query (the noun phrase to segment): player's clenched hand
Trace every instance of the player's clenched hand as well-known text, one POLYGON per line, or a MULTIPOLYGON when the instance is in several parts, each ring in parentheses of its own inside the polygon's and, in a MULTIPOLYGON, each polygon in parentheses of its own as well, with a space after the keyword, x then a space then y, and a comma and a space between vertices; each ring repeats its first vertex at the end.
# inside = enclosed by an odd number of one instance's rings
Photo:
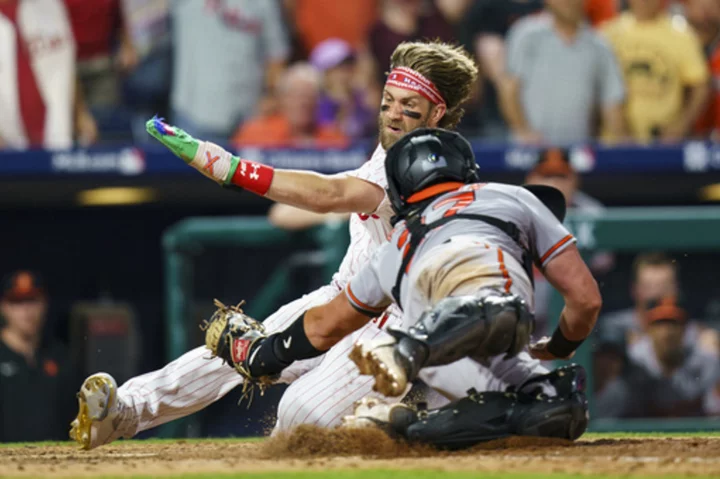
POLYGON ((556 359, 566 360, 570 359, 574 356, 574 352, 569 355, 569 356, 561 358, 555 356, 547 350, 547 346, 551 339, 551 338, 546 336, 534 343, 530 343, 529 352, 532 357, 539 360, 558 360, 556 359))

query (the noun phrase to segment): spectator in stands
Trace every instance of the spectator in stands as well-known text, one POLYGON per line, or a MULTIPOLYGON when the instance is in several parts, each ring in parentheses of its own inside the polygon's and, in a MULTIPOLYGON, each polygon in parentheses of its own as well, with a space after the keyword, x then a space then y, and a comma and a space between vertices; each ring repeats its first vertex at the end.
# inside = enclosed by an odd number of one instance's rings
POLYGON ((603 315, 598 322, 598 328, 624 332, 626 340, 630 343, 635 342, 646 330, 645 310, 647 304, 654 299, 662 297, 678 297, 680 292, 678 274, 678 266, 675 261, 662 253, 651 252, 638 255, 633 262, 632 269, 631 297, 635 306, 631 308, 603 315))
POLYGON ((720 139, 720 129, 720 3, 716 0, 686 0, 685 15, 697 34, 703 47, 712 79, 710 96, 706 108, 696 123, 693 131, 694 135, 706 138, 720 139))
POLYGON ((321 85, 321 74, 308 63, 298 63, 288 68, 281 79, 278 88, 279 103, 281 107, 279 113, 269 116, 260 116, 243 124, 233 138, 233 143, 238 146, 275 147, 312 147, 316 148, 331 147, 342 147, 348 145, 348 138, 333 124, 317 125, 316 114, 321 85))
POLYGON ((594 417, 599 419, 608 418, 635 417, 642 415, 645 403, 642 388, 649 380, 649 375, 641 368, 629 361, 627 354, 627 345, 623 334, 607 329, 595 331, 592 352, 593 391, 596 406, 593 412, 594 417))
POLYGON ((665 0, 629 0, 630 10, 614 20, 606 24, 603 30, 613 47, 623 70, 628 91, 625 109, 625 116, 632 138, 642 142, 657 140, 675 142, 683 140, 688 134, 705 107, 709 92, 708 71, 699 40, 685 20, 678 16, 670 17, 665 10, 665 0))
POLYGON ((338 38, 344 40, 354 48, 358 48, 364 41, 371 26, 377 18, 377 8, 378 0, 284 0, 286 11, 286 17, 290 20, 302 50, 302 56, 306 57, 323 41, 332 38, 338 38))
POLYGON ((526 177, 526 184, 540 184, 554 187, 560 190, 565 197, 568 207, 579 213, 586 214, 601 214, 605 208, 598 200, 579 190, 580 178, 571 164, 570 153, 567 149, 550 148, 540 152, 538 161, 526 177))
POLYGON ((0 314, 4 322, 0 335, 0 442, 51 440, 67 440, 67 425, 74 415, 75 405, 72 393, 79 382, 75 376, 66 351, 57 343, 51 340, 43 340, 43 328, 46 320, 47 300, 45 291, 37 275, 26 271, 19 271, 5 278, 0 299, 0 314))
POLYGON ((594 356, 596 403, 595 418, 661 417, 714 415, 718 413, 716 385, 720 379, 720 368, 717 355, 704 350, 700 345, 687 340, 688 326, 686 312, 676 304, 674 297, 665 297, 658 301, 650 301, 646 306, 644 314, 647 320, 647 334, 628 347, 623 336, 611 328, 600 329, 596 337, 596 350, 594 356))
MULTIPOLYGON (((503 140, 507 136, 508 130, 501 113, 497 91, 501 80, 506 73, 506 49, 505 38, 512 25, 521 18, 528 15, 542 12, 545 6, 545 0, 510 1, 477 0, 472 2, 460 24, 460 40, 469 51, 474 52, 479 62, 482 75, 479 79, 481 83, 482 119, 482 136, 503 140)), ((586 15, 593 25, 597 25, 617 15, 615 0, 586 0, 585 5, 586 15)))
MULTIPOLYGON (((631 345, 642 338, 647 332, 647 327, 649 323, 646 313, 648 304, 658 298, 679 297, 680 291, 678 273, 678 264, 663 253, 652 252, 638 255, 633 262, 633 275, 631 289, 631 296, 635 305, 631 308, 603 315, 598 322, 598 329, 608 329, 616 331, 624 331, 629 345, 631 345)), ((688 321, 685 330, 685 340, 688 345, 696 344, 711 354, 718 354, 716 347, 718 333, 693 321, 688 321)))
POLYGON ((122 14, 120 0, 64 0, 70 16, 77 48, 78 74, 88 104, 91 109, 104 109, 116 107, 120 102, 119 72, 131 72, 138 63, 138 56, 125 18, 122 14), (116 58, 115 53, 115 44, 118 45, 116 58))
POLYGON ((624 92, 622 77, 610 48, 594 31, 584 24, 583 0, 547 0, 549 13, 526 18, 515 23, 508 36, 507 74, 503 76, 500 92, 502 110, 516 141, 531 143, 541 143, 556 146, 591 141, 595 136, 596 113, 600 113, 602 125, 613 133, 614 138, 622 138, 624 134, 622 107, 624 92))
POLYGON ((96 141, 98 135, 95 120, 87 108, 76 77, 75 46, 70 22, 62 0, 0 0, 0 36, 3 46, 0 50, 0 146, 15 149, 37 148, 62 149, 71 147, 75 136, 82 145, 88 145, 96 141))
POLYGON ((697 344, 686 341, 687 325, 687 313, 677 305, 674 297, 665 297, 649 304, 645 314, 647 325, 647 335, 635 343, 629 346, 628 355, 631 362, 644 370, 651 379, 642 385, 643 396, 653 399, 645 404, 644 415, 653 416, 696 416, 705 413, 704 403, 712 394, 714 387, 720 380, 720 362, 718 356, 704 351, 697 344))
POLYGON ((323 88, 319 100, 317 116, 319 125, 333 125, 339 127, 349 138, 361 138, 374 135, 376 130, 374 111, 377 105, 370 105, 366 93, 356 81, 356 56, 351 46, 343 40, 334 38, 319 43, 312 53, 310 59, 313 66, 323 73, 323 88))
POLYGON ((219 143, 227 142, 238 125, 244 122, 261 107, 271 111, 275 86, 289 56, 289 47, 283 22, 280 0, 249 1, 243 0, 171 1, 174 62, 171 102, 175 124, 196 136, 219 143))
POLYGON ((373 92, 376 104, 380 104, 380 92, 385 80, 385 76, 389 69, 389 59, 396 46, 405 41, 419 40, 424 38, 439 39, 446 41, 455 41, 455 36, 450 25, 433 2, 421 0, 381 0, 381 5, 379 19, 371 28, 365 43, 361 51, 362 56, 361 61, 366 83, 373 92))
POLYGON ((133 136, 135 142, 145 142, 151 140, 145 129, 145 121, 154 114, 167 115, 170 87, 171 65, 171 55, 169 13, 169 0, 121 0, 126 23, 136 49, 138 58, 138 65, 124 80, 123 91, 124 103, 132 109, 132 117, 133 136))

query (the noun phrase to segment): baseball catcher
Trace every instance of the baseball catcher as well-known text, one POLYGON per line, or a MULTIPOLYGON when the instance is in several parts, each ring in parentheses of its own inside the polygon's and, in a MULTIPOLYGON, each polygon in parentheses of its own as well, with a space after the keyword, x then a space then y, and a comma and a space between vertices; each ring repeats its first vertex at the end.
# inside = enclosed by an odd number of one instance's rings
MULTIPOLYGON (((562 224, 565 204, 560 193, 551 188, 523 187, 479 182, 476 162, 469 144, 458 134, 438 129, 419 129, 405 136, 387 152, 388 197, 396 214, 391 240, 379 249, 369 264, 353 278, 343 293, 327 304, 306 311, 287 330, 265 337, 256 322, 239 314, 225 314, 227 324, 211 328, 223 332, 207 344, 250 382, 264 386, 293 361, 315 357, 395 302, 403 309, 403 324, 369 344, 356 344, 350 356, 363 374, 375 376, 375 390, 386 396, 401 396, 419 376, 432 387, 432 373, 423 377, 421 373, 468 356, 481 364, 499 355, 513 356, 527 346, 533 327, 532 265, 536 265, 566 300, 556 333, 531 346, 531 354, 541 358, 570 358, 595 325, 601 302, 597 285, 578 252, 575 241, 562 224)), ((362 401, 345 423, 349 425, 379 424, 402 437, 446 447, 464 447, 486 440, 515 434, 578 438, 587 425, 583 369, 575 365, 536 379, 508 393, 471 391, 467 397, 434 411, 417 411, 402 405, 387 405, 375 400, 362 401)))

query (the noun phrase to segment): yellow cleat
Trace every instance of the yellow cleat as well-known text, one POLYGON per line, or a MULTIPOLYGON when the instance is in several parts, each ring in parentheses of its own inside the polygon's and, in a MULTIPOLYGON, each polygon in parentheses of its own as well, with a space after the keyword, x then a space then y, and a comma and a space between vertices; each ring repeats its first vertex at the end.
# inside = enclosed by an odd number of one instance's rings
POLYGON ((88 450, 109 442, 119 437, 117 424, 120 417, 117 398, 117 384, 113 377, 105 373, 98 373, 90 376, 84 381, 77 395, 79 410, 76 419, 71 423, 70 438, 79 443, 83 449, 88 450))

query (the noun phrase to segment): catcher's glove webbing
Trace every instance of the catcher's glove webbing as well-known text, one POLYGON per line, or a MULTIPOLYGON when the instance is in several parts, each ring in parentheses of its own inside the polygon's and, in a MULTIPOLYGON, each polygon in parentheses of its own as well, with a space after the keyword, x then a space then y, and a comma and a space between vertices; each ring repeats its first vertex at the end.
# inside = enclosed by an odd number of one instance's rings
POLYGON ((262 395, 267 387, 272 384, 276 378, 268 376, 258 377, 253 377, 247 365, 252 351, 258 342, 263 340, 267 337, 262 324, 256 320, 246 315, 241 308, 244 301, 235 306, 227 306, 215 298, 214 304, 219 309, 211 316, 210 320, 204 320, 200 327, 205 333, 206 347, 211 351, 212 357, 218 357, 237 371, 243 378, 243 394, 241 400, 248 396, 251 402, 253 390, 256 386, 262 395))

